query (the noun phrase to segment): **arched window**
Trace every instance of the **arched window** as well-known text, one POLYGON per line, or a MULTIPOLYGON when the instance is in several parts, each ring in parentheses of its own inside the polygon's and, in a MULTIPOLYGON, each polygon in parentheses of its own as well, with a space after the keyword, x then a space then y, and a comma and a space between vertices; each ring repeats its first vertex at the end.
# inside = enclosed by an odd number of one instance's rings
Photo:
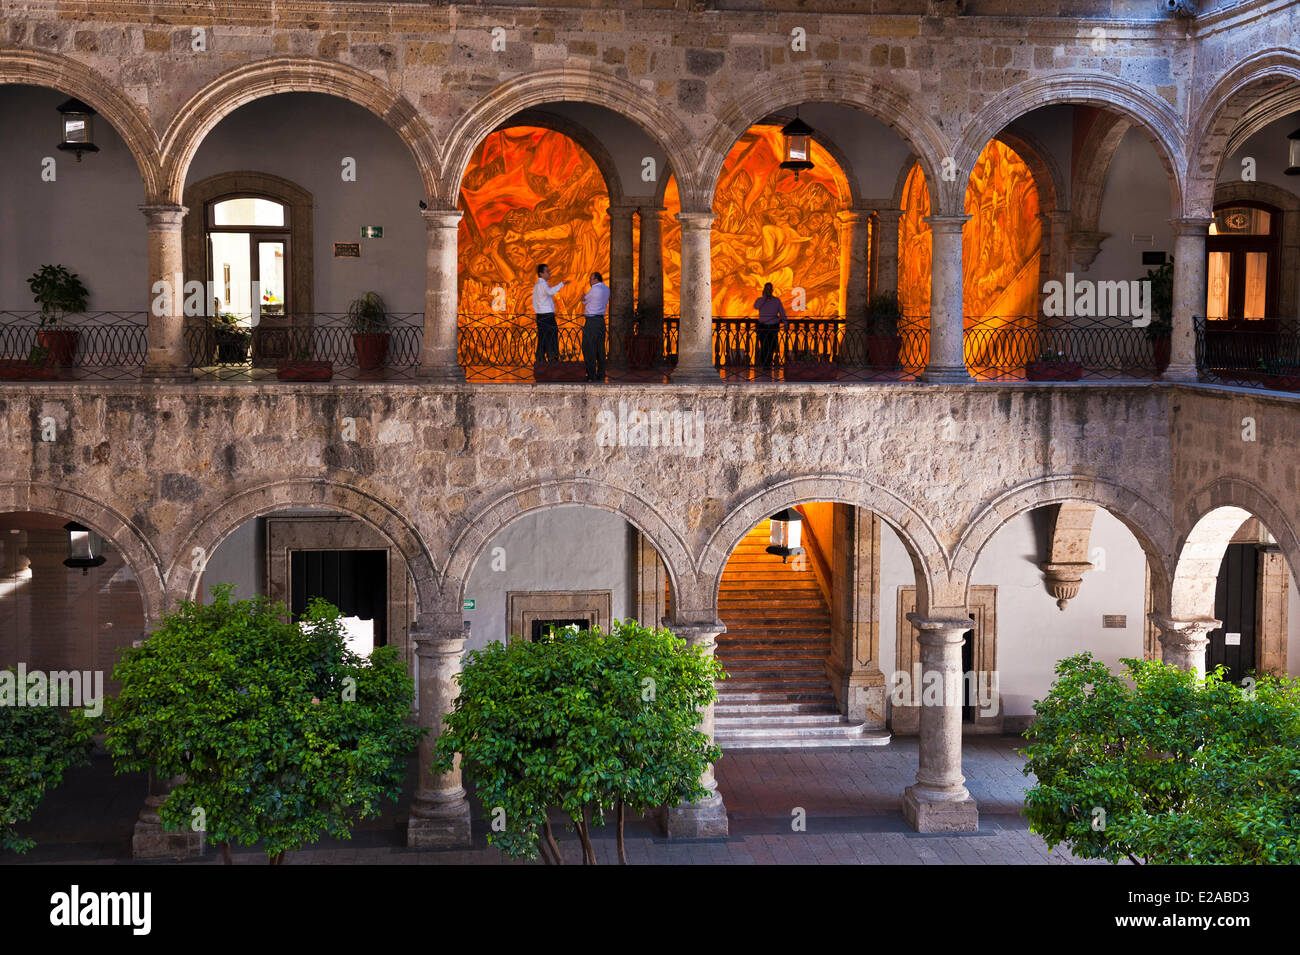
POLYGON ((1276 315, 1282 214, 1277 208, 1263 203, 1242 200, 1217 205, 1207 241, 1207 276, 1208 282, 1207 319, 1259 319, 1276 315))
POLYGON ((234 315, 240 325, 257 324, 261 316, 285 316, 292 310, 290 286, 286 280, 291 274, 290 207, 278 201, 257 195, 222 196, 206 203, 205 220, 207 255, 207 276, 215 301, 211 303, 215 315, 234 315))

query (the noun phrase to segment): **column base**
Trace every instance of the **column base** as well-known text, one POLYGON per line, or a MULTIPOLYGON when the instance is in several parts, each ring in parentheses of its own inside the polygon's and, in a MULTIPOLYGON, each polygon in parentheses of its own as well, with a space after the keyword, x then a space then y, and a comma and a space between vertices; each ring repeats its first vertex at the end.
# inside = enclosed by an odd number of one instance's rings
POLYGON ((979 830, 979 819, 977 805, 963 786, 957 793, 947 793, 913 785, 905 789, 903 800, 903 815, 908 824, 919 833, 971 832, 979 830))
POLYGON ((414 805, 407 826, 407 847, 412 848, 469 848, 472 844, 470 808, 463 794, 451 800, 424 806, 414 805))
POLYGON ((663 809, 665 830, 669 839, 690 838, 726 838, 730 832, 726 807, 720 794, 716 793, 698 802, 663 809))
POLYGON ((142 818, 135 823, 132 841, 132 859, 172 859, 179 860, 202 856, 205 844, 204 833, 187 830, 165 830, 160 821, 148 821, 142 818))
POLYGON ((973 381, 967 369, 963 366, 927 366, 920 376, 920 380, 929 383, 968 383, 973 381))
POLYGON ((450 384, 465 383, 467 379, 463 367, 456 365, 451 367, 439 366, 427 369, 421 368, 415 376, 415 381, 437 384, 450 384))
POLYGON ((1180 365, 1170 364, 1160 376, 1161 381, 1195 382, 1199 380, 1199 369, 1194 365, 1180 365))
POLYGON ((146 364, 140 374, 140 380, 147 382, 170 383, 192 381, 194 377, 192 369, 188 367, 162 366, 146 364))
POLYGON ((722 382, 717 368, 710 363, 702 365, 689 365, 679 363, 676 367, 671 369, 669 381, 674 384, 718 384, 722 382))

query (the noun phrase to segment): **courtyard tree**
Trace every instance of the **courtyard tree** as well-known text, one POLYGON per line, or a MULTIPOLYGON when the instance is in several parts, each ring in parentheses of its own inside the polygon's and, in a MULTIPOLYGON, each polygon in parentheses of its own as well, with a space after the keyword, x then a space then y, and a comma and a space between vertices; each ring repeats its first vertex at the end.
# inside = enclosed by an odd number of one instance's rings
POLYGON ((612 812, 616 818, 619 861, 626 862, 623 825, 627 812, 640 813, 707 795, 699 781, 708 764, 720 758, 721 751, 699 727, 701 710, 715 699, 714 681, 725 675, 716 661, 667 631, 650 629, 622 620, 610 630, 559 630, 537 642, 518 640, 469 653, 460 677, 461 692, 437 742, 434 772, 448 772, 459 753, 463 771, 474 783, 489 828, 488 841, 508 855, 559 864, 563 861, 547 815, 552 808, 562 811, 582 843, 584 863, 596 864, 590 830, 612 812))
POLYGON ((1028 731, 1025 772, 1038 780, 1025 796, 1025 815, 1051 848, 1064 843, 1076 856, 1139 863, 1247 864, 1300 863, 1300 683, 1267 676, 1249 678, 1242 688, 1212 672, 1204 678, 1157 661, 1124 660, 1124 678, 1085 653, 1058 662, 1056 681, 1046 699, 1035 703, 1037 718, 1028 731))
POLYGON ((312 600, 304 617, 294 623, 283 604, 262 598, 232 602, 229 585, 215 586, 213 604, 186 603, 166 618, 145 644, 125 652, 114 673, 123 689, 110 703, 107 745, 119 772, 150 770, 162 778, 184 777, 158 811, 165 827, 202 829, 230 863, 230 843, 262 846, 272 864, 324 834, 346 839, 357 820, 378 816, 383 800, 396 800, 406 772, 408 756, 424 731, 410 724, 414 686, 395 647, 377 647, 367 659, 347 650, 338 609, 321 599, 312 600))
POLYGON ((72 768, 86 763, 92 744, 95 721, 80 709, 64 709, 51 705, 13 705, 12 699, 0 703, 0 849, 23 853, 36 844, 33 839, 19 835, 15 827, 31 818, 46 793, 61 784, 65 773, 72 768))

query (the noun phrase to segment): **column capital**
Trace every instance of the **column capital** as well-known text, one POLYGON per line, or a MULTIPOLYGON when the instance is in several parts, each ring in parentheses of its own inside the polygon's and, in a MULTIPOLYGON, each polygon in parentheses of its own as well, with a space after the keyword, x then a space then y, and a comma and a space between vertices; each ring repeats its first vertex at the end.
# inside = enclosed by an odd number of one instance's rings
POLYGON ((710 229, 716 217, 712 212, 683 212, 676 213, 676 218, 684 231, 693 230, 701 231, 710 229))
POLYGON ((862 208, 851 208, 838 211, 835 216, 839 222, 846 225, 851 225, 868 222, 873 210, 862 208))
POLYGON ((961 644, 964 632, 973 629, 974 623, 968 616, 962 616, 958 610, 924 616, 918 613, 907 613, 907 618, 920 633, 919 643, 939 646, 961 644))
POLYGON ((965 223, 970 220, 972 216, 964 215, 930 215, 923 217, 923 221, 930 225, 932 231, 953 233, 961 231, 965 223))
POLYGON ((417 623, 408 631, 415 646, 415 654, 423 659, 432 659, 436 657, 458 656, 463 652, 467 637, 463 626, 453 629, 449 627, 423 628, 417 623))
POLYGON ((187 207, 179 204, 158 203, 154 204, 147 203, 137 206, 144 215, 150 228, 180 228, 188 211, 187 207))
POLYGON ((1209 618, 1175 619, 1160 611, 1153 611, 1147 616, 1160 631, 1160 639, 1163 646, 1192 650, 1202 648, 1208 644, 1208 633, 1222 625, 1220 620, 1209 618))
POLYGON ((1209 226, 1214 222, 1214 217, 1179 217, 1169 220, 1176 235, 1185 236, 1207 236, 1209 226))
POLYGON ((429 208, 420 210, 420 214, 424 218, 426 227, 430 229, 447 228, 457 228, 463 216, 463 211, 458 209, 441 209, 429 208))
POLYGON ((653 215, 656 219, 658 215, 666 211, 666 207, 653 200, 642 202, 637 202, 635 207, 637 212, 643 216, 653 215))
POLYGON ((726 627, 721 620, 708 621, 686 624, 676 624, 666 617, 663 621, 663 626, 669 629, 678 637, 685 640, 689 646, 711 646, 715 643, 718 636, 726 631, 726 627))
POLYGON ((878 207, 874 209, 874 213, 880 223, 891 223, 896 224, 901 221, 903 214, 903 210, 896 208, 882 208, 878 207))
POLYGON ((612 219, 616 216, 629 218, 638 211, 641 207, 638 203, 634 202, 623 201, 617 203, 611 202, 608 207, 608 214, 612 219))

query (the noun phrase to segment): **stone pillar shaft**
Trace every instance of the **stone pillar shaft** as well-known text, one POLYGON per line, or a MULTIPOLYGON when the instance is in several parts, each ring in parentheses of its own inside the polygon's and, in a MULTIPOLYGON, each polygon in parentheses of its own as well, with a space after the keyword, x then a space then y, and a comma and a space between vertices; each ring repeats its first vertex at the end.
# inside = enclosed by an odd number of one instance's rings
POLYGON ((1170 363, 1161 377, 1166 380, 1195 381, 1198 377, 1195 348, 1195 318, 1204 317, 1207 307, 1206 239, 1212 218, 1182 218, 1172 220, 1175 231, 1174 251, 1173 300, 1173 326, 1170 348, 1170 363))
POLYGON ((442 381, 465 381, 464 373, 458 362, 458 227, 463 214, 460 210, 428 209, 422 211, 427 230, 426 285, 420 376, 423 380, 442 381))
POLYGON ((660 215, 665 209, 657 205, 640 205, 638 209, 640 225, 639 290, 638 305, 643 314, 656 317, 662 316, 664 308, 663 277, 662 232, 660 215))
POLYGON ((674 382, 717 382, 719 377, 713 361, 712 346, 711 227, 715 217, 712 213, 683 213, 676 215, 681 227, 681 312, 679 326, 677 367, 672 377, 674 382))
POLYGON ((148 302, 147 356, 141 377, 147 380, 174 381, 192 379, 185 339, 184 317, 184 271, 182 225, 187 208, 177 204, 146 204, 139 207, 147 220, 148 302))
MULTIPOLYGON (((729 830, 727 812, 722 797, 717 791, 717 785, 712 764, 701 775, 701 785, 709 792, 704 798, 694 803, 666 808, 665 827, 670 838, 690 838, 725 837, 729 830)), ((708 657, 715 653, 717 636, 726 629, 720 620, 710 624, 672 627, 677 636, 686 640, 689 645, 701 647, 708 657)), ((701 713, 700 728, 710 739, 714 740, 714 705, 710 704, 701 713)))
POLYGON ((1208 633, 1221 625, 1219 620, 1211 618, 1201 618, 1186 620, 1176 620, 1159 611, 1149 614, 1149 618, 1154 622, 1160 633, 1161 655, 1163 662, 1176 668, 1195 672, 1198 678, 1204 678, 1206 670, 1205 656, 1208 643, 1208 633))
POLYGON ((425 629, 418 624, 411 632, 418 659, 418 723, 429 730, 419 744, 419 767, 417 789, 410 811, 407 845, 416 848, 469 846, 471 840, 470 813, 459 766, 459 758, 451 771, 439 774, 431 772, 436 739, 442 730, 445 716, 453 710, 460 688, 454 677, 460 672, 466 637, 464 630, 447 628, 425 629))
POLYGON ((608 329, 609 355, 612 361, 624 358, 625 343, 630 332, 634 309, 634 259, 633 218, 636 208, 633 204, 609 206, 611 237, 609 272, 610 301, 609 306, 608 329))
POLYGON ((860 327, 864 324, 868 292, 870 244, 869 239, 871 224, 869 213, 861 210, 847 210, 839 213, 841 252, 841 314, 848 327, 860 327))
POLYGON ((922 377, 929 382, 962 382, 971 380, 964 363, 963 344, 964 329, 963 304, 962 229, 969 216, 945 216, 931 215, 924 220, 931 225, 932 253, 929 360, 922 377))
POLYGON ((978 829, 978 810, 965 785, 961 767, 962 727, 962 687, 961 650, 964 633, 972 627, 969 617, 955 613, 925 617, 909 613, 908 618, 919 631, 919 652, 923 683, 938 679, 943 689, 941 705, 922 705, 920 709, 918 781, 904 792, 904 817, 920 832, 971 831, 978 829))
POLYGON ((875 238, 876 256, 875 293, 896 292, 898 287, 899 246, 899 230, 902 213, 901 209, 876 209, 876 234, 875 238))

